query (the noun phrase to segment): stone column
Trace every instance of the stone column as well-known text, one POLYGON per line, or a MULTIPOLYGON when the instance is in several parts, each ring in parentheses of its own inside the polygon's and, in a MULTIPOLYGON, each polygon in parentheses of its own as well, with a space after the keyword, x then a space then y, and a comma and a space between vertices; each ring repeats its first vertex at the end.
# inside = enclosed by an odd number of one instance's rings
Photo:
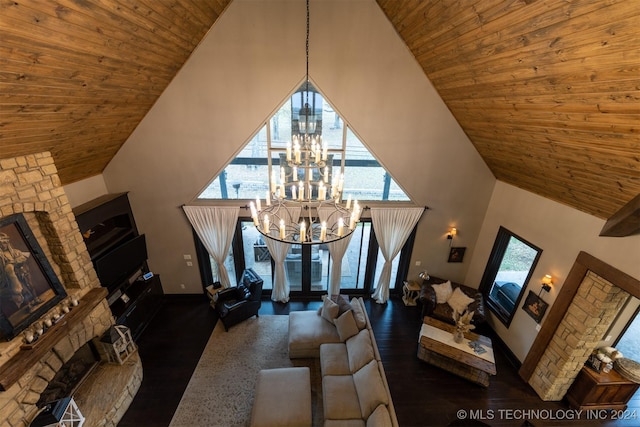
POLYGON ((558 401, 563 398, 587 359, 606 333, 629 294, 589 270, 583 280, 574 299, 568 309, 530 379, 529 383, 544 401, 558 401))

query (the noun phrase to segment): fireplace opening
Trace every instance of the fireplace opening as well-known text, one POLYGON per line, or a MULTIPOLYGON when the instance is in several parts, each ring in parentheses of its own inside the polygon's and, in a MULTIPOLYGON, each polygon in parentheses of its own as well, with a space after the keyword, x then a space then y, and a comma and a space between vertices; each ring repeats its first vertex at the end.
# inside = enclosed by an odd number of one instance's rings
POLYGON ((99 354, 93 343, 90 341, 78 349, 71 359, 64 364, 49 383, 48 387, 41 393, 39 401, 37 403, 38 408, 43 407, 46 403, 67 397, 72 396, 85 379, 98 364, 100 360, 99 354))

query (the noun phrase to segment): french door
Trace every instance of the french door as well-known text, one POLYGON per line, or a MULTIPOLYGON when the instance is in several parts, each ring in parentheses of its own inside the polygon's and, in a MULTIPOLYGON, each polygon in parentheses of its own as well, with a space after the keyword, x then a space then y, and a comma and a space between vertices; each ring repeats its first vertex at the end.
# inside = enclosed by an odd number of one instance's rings
MULTIPOLYGON (((363 295, 372 293, 384 263, 384 259, 379 248, 371 222, 363 219, 354 231, 341 265, 341 293, 352 295, 363 295)), ((333 261, 327 246, 322 243, 312 245, 291 245, 285 259, 285 269, 292 299, 316 298, 328 292, 333 261)), ((233 271, 237 281, 245 268, 252 268, 263 280, 263 294, 271 295, 273 281, 274 263, 264 242, 264 238, 256 229, 253 222, 247 218, 241 218, 238 222, 233 243, 225 264, 233 282, 233 271)), ((393 262, 390 291, 400 290, 407 274, 415 233, 415 228, 398 257, 393 262)), ((194 235, 204 287, 216 280, 216 266, 195 233, 194 235)))

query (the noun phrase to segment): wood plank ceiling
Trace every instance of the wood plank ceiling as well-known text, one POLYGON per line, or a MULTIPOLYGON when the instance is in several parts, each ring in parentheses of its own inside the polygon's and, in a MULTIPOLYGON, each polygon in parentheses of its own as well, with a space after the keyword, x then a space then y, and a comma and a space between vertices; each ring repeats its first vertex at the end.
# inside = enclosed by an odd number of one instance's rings
MULTIPOLYGON (((635 0, 600 0, 565 2, 554 0, 376 0, 498 179, 606 219, 640 192, 640 8, 635 0)), ((63 185, 101 173, 231 0, 50 0, 0 1, 0 159, 48 150, 53 154, 63 185)))
POLYGON ((63 184, 100 174, 167 86, 231 0, 184 0, 176 1, 142 0, 18 0, 14 1, 0 0, 0 159, 43 151, 51 151, 63 184))
POLYGON ((602 218, 608 218, 640 192, 640 5, 637 1, 475 0, 422 1, 418 0, 376 0, 494 174, 498 179, 602 218))

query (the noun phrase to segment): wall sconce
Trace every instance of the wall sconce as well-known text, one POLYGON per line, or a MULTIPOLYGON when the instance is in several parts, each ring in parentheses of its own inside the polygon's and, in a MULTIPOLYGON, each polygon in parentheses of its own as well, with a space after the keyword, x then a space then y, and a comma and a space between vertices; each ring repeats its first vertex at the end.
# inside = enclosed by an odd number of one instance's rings
POLYGON ((553 286, 553 280, 552 276, 547 274, 542 279, 542 287, 540 292, 543 290, 547 292, 549 292, 551 289, 552 284, 553 286))
POLYGON ((450 240, 450 247, 452 243, 452 241, 455 235, 457 235, 457 229, 454 227, 452 227, 449 231, 447 235, 447 239, 450 240))

